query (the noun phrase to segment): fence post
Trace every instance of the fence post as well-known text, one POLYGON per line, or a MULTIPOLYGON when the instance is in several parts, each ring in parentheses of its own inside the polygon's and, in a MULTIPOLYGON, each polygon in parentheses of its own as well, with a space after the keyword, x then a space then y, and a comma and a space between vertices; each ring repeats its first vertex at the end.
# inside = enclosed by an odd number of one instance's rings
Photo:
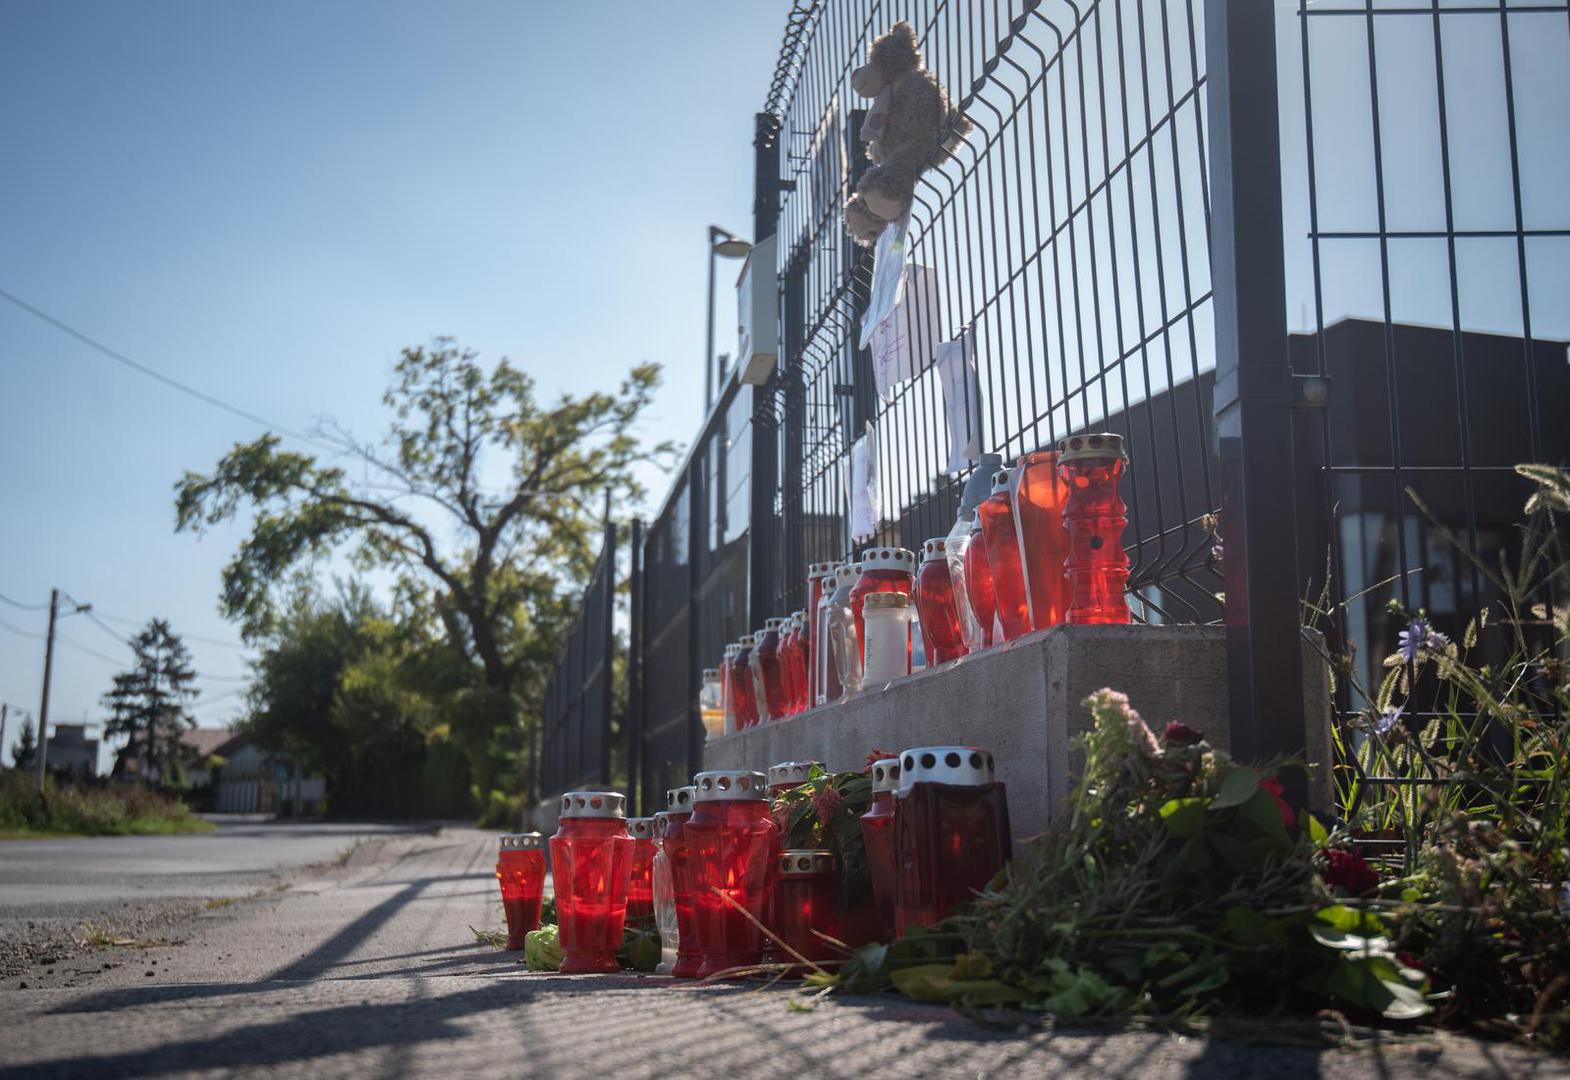
MULTIPOLYGON (((778 439, 772 401, 780 386, 778 371, 766 386, 754 387, 753 398, 749 516, 749 583, 747 623, 750 630, 760 624, 776 591, 777 527, 773 508, 779 484, 778 439)), ((755 114, 755 169, 754 244, 776 233, 780 207, 780 117, 767 113, 755 114)))
POLYGON ((615 618, 616 583, 616 541, 617 527, 611 516, 612 494, 608 488, 605 494, 604 542, 602 547, 603 573, 603 616, 604 620, 602 649, 603 665, 603 728, 600 734, 600 777, 602 786, 608 789, 612 782, 611 728, 614 715, 615 692, 614 679, 614 662, 616 651, 615 618))
POLYGON ((635 814, 642 815, 643 807, 641 758, 645 717, 645 703, 643 681, 643 653, 644 645, 643 622, 644 609, 643 554, 643 522, 636 518, 631 521, 629 558, 630 584, 629 648, 627 670, 628 691, 626 722, 626 757, 628 781, 628 801, 635 814))
MULTIPOLYGON (((1274 4, 1251 0, 1205 0, 1210 181, 1213 222, 1212 258, 1217 364, 1214 402, 1220 476, 1232 751, 1238 759, 1257 762, 1283 755, 1302 756, 1306 746, 1300 621, 1292 415, 1293 384, 1287 331, 1274 4)), ((1292 803, 1304 804, 1307 779, 1295 770, 1284 778, 1292 803)))

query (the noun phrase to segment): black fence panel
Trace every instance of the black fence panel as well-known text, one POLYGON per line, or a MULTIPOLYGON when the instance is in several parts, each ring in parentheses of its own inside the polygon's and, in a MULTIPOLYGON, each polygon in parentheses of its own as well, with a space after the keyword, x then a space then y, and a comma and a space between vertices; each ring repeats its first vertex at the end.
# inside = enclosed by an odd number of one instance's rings
POLYGON ((607 522, 602 550, 585 592, 582 607, 548 687, 544 708, 540 775, 541 793, 549 797, 567 790, 608 786, 611 782, 611 748, 613 721, 613 670, 616 645, 614 622, 616 578, 616 529, 607 522))

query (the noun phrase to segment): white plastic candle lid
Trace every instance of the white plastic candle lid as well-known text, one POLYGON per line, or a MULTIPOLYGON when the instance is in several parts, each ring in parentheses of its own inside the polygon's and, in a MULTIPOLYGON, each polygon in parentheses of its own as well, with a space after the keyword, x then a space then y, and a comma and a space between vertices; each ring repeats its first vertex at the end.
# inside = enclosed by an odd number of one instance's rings
POLYGON ((903 796, 917 783, 929 782, 963 786, 978 786, 990 783, 994 780, 994 759, 990 752, 976 747, 960 746, 938 746, 907 749, 900 756, 900 770, 898 792, 903 796))
POLYGON ((1008 491, 1010 485, 1011 471, 1005 468, 994 473, 993 477, 992 494, 996 494, 1008 491))
POLYGON ((699 802, 730 800, 763 800, 766 795, 766 779, 763 773, 745 770, 721 770, 698 773, 694 779, 694 801, 699 802))
POLYGON ((705 681, 716 681, 719 677, 719 673, 718 669, 703 669, 702 676, 705 681))
POLYGON ((755 636, 751 634, 744 634, 738 640, 738 651, 750 649, 754 647, 755 643, 755 636))
POLYGON ((852 562, 841 565, 836 571, 838 584, 852 583, 860 576, 863 564, 859 562, 852 562))
POLYGON ((945 561, 947 556, 946 547, 946 537, 928 538, 923 544, 923 563, 934 561, 945 561))
POLYGON ((1094 433, 1068 437, 1059 443, 1059 462, 1097 458, 1120 458, 1127 459, 1122 436, 1114 433, 1094 433))
POLYGON ((833 871, 836 866, 836 859, 832 852, 820 850, 799 849, 781 851, 779 869, 781 876, 799 876, 833 871))
POLYGON ((773 631, 777 631, 789 620, 780 617, 772 617, 765 620, 765 632, 773 631))
POLYGON ((814 761, 790 761, 771 765, 767 771, 767 787, 773 788, 782 784, 787 784, 794 787, 807 782, 810 770, 814 766, 823 767, 823 763, 814 761))
POLYGON ((656 839, 663 839, 667 834, 667 830, 669 825, 670 813, 665 811, 655 812, 652 818, 653 824, 653 833, 656 839))
POLYGON ((629 835, 636 839, 652 839, 654 832, 654 817, 636 817, 627 819, 627 830, 629 835))
POLYGON ((799 610, 792 613, 790 617, 791 621, 798 621, 804 624, 807 620, 807 612, 804 610, 799 610))
POLYGON ((537 832, 521 833, 503 834, 500 838, 500 850, 504 851, 517 850, 543 850, 545 842, 541 834, 537 832))
POLYGON ((694 787, 691 785, 667 790, 666 794, 667 802, 667 810, 672 813, 691 812, 694 799, 694 787))
POLYGON ((831 562, 817 562, 809 564, 808 575, 809 580, 831 577, 835 572, 838 564, 831 562))
POLYGON ((725 658, 734 658, 740 651, 742 646, 735 643, 725 645, 724 652, 725 658))
POLYGON ((625 818, 626 797, 623 793, 603 791, 574 791, 562 795, 559 817, 563 819, 576 818, 625 818))
POLYGON ((866 549, 863 553, 861 564, 863 570, 893 570, 914 573, 916 562, 914 553, 908 549, 900 548, 879 547, 866 549))
POLYGON ((872 765, 872 793, 896 791, 899 787, 900 767, 900 758, 888 758, 879 760, 872 765))

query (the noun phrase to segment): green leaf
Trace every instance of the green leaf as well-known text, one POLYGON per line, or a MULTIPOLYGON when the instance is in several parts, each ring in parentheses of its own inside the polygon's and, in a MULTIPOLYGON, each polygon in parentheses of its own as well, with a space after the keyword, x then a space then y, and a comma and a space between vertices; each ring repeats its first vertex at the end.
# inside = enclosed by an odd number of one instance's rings
POLYGON ((1242 805, 1252 797, 1259 789, 1257 772, 1247 767, 1235 767, 1228 772, 1223 779, 1219 792, 1210 803, 1211 809, 1219 810, 1242 805))
POLYGON ((1258 946, 1272 943, 1281 939, 1286 931, 1282 922, 1268 918, 1252 908, 1238 905, 1227 909, 1224 916, 1229 935, 1240 944, 1246 946, 1258 946))
POLYGON ((1197 834, 1202 827, 1207 800, 1201 797, 1190 797, 1170 799, 1160 807, 1158 812, 1170 836, 1176 839, 1187 839, 1197 834))
POLYGON ((1323 848, 1329 843, 1329 835, 1327 831, 1314 814, 1310 813, 1305 813, 1308 837, 1316 848, 1323 848))
POLYGON ((1254 793, 1238 807, 1239 817, 1271 838, 1285 839, 1286 834, 1279 807, 1270 792, 1256 786, 1254 793))
POLYGON ((894 972, 891 977, 895 987, 907 996, 920 1002, 950 1004, 962 1002, 973 1005, 1016 1004, 1025 1000, 1027 996, 1023 990, 994 979, 959 979, 954 976, 954 964, 930 964, 907 968, 894 972))

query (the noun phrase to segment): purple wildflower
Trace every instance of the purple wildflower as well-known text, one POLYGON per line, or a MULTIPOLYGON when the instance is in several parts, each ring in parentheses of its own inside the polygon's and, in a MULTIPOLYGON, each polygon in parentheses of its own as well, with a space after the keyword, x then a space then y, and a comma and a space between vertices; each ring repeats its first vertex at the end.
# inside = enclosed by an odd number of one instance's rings
POLYGON ((1401 705, 1396 705, 1391 708, 1383 710, 1376 719, 1373 726, 1375 733, 1381 736, 1387 735, 1397 724, 1401 720, 1405 707, 1401 705))
POLYGON ((1403 660, 1409 664, 1415 662, 1418 653, 1425 645, 1432 631, 1424 618, 1412 618, 1398 636, 1398 647, 1403 660))
POLYGON ((1429 627, 1424 643, 1424 647, 1431 651, 1438 651, 1450 643, 1450 639, 1444 634, 1429 627))

